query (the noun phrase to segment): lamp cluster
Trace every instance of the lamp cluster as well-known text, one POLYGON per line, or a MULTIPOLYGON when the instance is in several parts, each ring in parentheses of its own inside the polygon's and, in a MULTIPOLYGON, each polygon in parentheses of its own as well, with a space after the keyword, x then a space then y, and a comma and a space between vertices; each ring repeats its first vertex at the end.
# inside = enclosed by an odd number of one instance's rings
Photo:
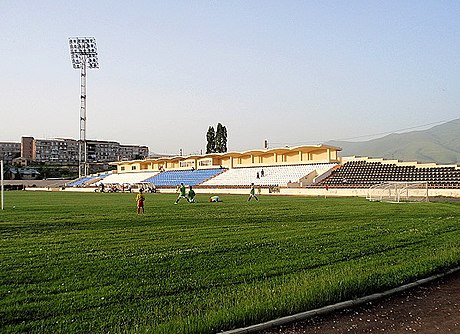
POLYGON ((69 39, 70 51, 72 63, 74 69, 81 69, 84 63, 87 61, 88 67, 91 69, 95 68, 99 68, 97 53, 96 41, 94 37, 87 37, 83 38, 73 37, 69 39))

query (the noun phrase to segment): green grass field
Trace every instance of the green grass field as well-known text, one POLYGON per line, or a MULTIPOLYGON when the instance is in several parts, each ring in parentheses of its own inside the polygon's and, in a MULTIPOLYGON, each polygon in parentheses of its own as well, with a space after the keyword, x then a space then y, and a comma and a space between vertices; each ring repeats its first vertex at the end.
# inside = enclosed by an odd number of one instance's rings
POLYGON ((354 198, 336 199, 262 196, 260 202, 246 202, 246 196, 222 196, 224 203, 208 203, 206 195, 198 195, 198 203, 173 205, 175 195, 147 194, 145 217, 135 215, 135 194, 6 192, 5 211, 0 211, 0 332, 5 333, 211 333, 255 323, 387 289, 460 264, 460 203, 384 204, 354 198))

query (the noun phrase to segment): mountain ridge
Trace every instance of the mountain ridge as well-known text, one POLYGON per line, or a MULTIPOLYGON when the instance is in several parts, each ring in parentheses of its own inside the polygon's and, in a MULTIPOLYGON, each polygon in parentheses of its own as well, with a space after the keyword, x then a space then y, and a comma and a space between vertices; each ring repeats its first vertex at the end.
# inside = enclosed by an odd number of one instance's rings
POLYGON ((339 141, 329 141, 325 144, 342 147, 341 156, 365 156, 389 159, 395 159, 403 161, 434 162, 440 164, 460 164, 460 118, 432 127, 426 130, 390 134, 373 140, 359 142, 339 141))

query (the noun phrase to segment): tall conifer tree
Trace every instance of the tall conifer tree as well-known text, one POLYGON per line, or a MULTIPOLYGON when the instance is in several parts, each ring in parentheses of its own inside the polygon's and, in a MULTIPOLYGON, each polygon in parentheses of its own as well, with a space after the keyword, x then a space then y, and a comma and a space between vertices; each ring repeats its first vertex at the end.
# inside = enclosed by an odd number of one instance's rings
POLYGON ((224 152, 222 151, 223 145, 223 127, 221 123, 218 123, 217 126, 215 140, 215 146, 216 152, 220 153, 224 152))
POLYGON ((207 139, 206 153, 208 154, 211 153, 215 153, 216 151, 216 136, 214 128, 211 126, 209 126, 206 137, 207 139))
POLYGON ((222 129, 222 144, 221 151, 222 153, 227 152, 227 131, 226 126, 223 126, 222 129))

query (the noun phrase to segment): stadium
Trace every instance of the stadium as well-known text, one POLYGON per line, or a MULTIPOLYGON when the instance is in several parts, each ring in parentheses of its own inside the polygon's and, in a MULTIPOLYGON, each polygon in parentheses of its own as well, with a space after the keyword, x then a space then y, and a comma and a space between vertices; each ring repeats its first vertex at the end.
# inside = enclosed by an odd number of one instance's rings
POLYGON ((79 179, 69 183, 67 190, 77 189, 93 191, 102 185, 107 189, 126 189, 152 188, 167 193, 175 190, 180 183, 195 187, 200 193, 218 193, 239 194, 246 193, 251 184, 255 184, 261 194, 300 195, 311 196, 349 196, 370 197, 370 193, 391 184, 414 194, 413 198, 423 197, 426 201, 430 197, 460 197, 460 168, 456 165, 440 165, 433 163, 403 162, 396 160, 362 157, 339 157, 340 148, 327 145, 311 145, 305 146, 268 149, 189 156, 180 156, 163 158, 113 162, 117 169, 113 172, 101 173, 79 179))
POLYGON ((2 211, 3 265, 1 329, 6 333, 29 332, 95 332, 214 333, 218 332, 241 333, 257 332, 268 323, 278 324, 301 319, 298 314, 320 314, 322 309, 335 309, 336 305, 354 305, 374 294, 379 296, 456 269, 460 265, 459 228, 460 207, 454 200, 460 197, 460 168, 456 165, 443 165, 361 157, 340 157, 340 147, 322 144, 291 147, 113 162, 114 170, 87 176, 62 184, 62 180, 46 180, 46 186, 25 187, 25 191, 6 191, 6 210, 2 211), (180 183, 195 188, 197 202, 173 205, 180 183), (135 196, 142 188, 146 193, 145 214, 135 214, 135 196), (246 201, 253 183, 260 200, 256 203, 246 201), (208 197, 220 194, 223 203, 209 203, 208 197))
POLYGON ((245 2, 93 1, 70 7, 59 2, 5 1, 1 3, 4 41, 2 45, 3 105, 1 141, 0 280, 0 334, 32 333, 277 334, 367 332, 460 332, 460 129, 458 89, 459 7, 455 2, 245 2), (446 307, 427 302, 427 284, 449 281, 451 296, 446 307), (323 331, 314 321, 348 310, 346 322, 323 331), (399 306, 407 311, 402 317, 379 306, 389 296, 399 296, 399 306), (375 303, 374 312, 386 318, 389 327, 381 327, 377 319, 361 316, 356 307, 367 307, 375 303), (291 331, 276 326, 314 320, 310 329, 291 331), (403 293, 424 288, 423 295, 412 301, 403 293), (423 303, 430 318, 417 315, 423 303), (227 125, 233 140, 227 151, 227 125), (8 140, 21 137, 21 143, 8 140))

